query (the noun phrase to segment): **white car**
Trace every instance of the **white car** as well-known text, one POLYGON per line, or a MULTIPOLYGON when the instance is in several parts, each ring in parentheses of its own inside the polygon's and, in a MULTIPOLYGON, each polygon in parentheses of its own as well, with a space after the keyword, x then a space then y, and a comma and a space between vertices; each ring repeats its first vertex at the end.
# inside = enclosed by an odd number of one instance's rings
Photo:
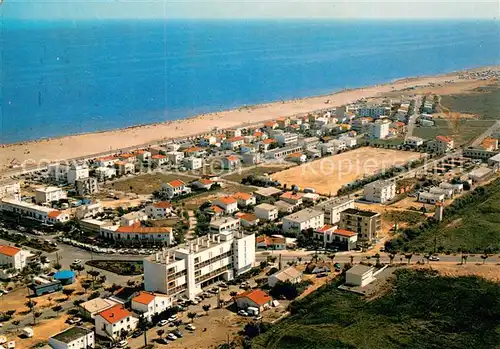
POLYGON ((197 328, 193 325, 191 324, 187 324, 189 325, 185 325, 187 326, 185 328, 188 330, 193 331, 197 328))
POLYGON ((242 310, 239 310, 238 313, 238 315, 245 316, 245 317, 249 315, 246 311, 242 310))
POLYGON ((429 258, 430 261, 438 261, 441 259, 437 256, 431 255, 429 258))
POLYGON ((83 262, 79 259, 75 259, 73 262, 73 264, 78 265, 82 263, 83 262))
POLYGON ((158 326, 164 326, 168 324, 168 320, 164 320, 166 319, 162 320, 158 322, 158 326))
POLYGON ((169 322, 173 322, 173 321, 177 320, 177 316, 175 315, 171 315, 173 316, 169 317, 167 321, 169 322))
POLYGON ((178 338, 172 333, 170 333, 167 335, 167 339, 170 340, 175 340, 178 338))
POLYGON ((127 340, 123 340, 119 342, 118 341, 117 347, 120 348, 124 348, 128 346, 128 342, 127 340))

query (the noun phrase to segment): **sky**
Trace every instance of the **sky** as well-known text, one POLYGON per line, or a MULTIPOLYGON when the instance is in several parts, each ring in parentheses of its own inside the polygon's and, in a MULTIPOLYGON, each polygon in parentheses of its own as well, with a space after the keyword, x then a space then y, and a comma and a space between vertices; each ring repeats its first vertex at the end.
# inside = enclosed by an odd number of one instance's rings
POLYGON ((367 0, 323 0, 319 1, 309 0, 4 0, 0 7, 0 14, 3 19, 123 19, 174 18, 237 18, 303 18, 378 19, 497 19, 500 14, 500 1, 482 0, 478 1, 462 0, 387 0, 383 1, 367 0))

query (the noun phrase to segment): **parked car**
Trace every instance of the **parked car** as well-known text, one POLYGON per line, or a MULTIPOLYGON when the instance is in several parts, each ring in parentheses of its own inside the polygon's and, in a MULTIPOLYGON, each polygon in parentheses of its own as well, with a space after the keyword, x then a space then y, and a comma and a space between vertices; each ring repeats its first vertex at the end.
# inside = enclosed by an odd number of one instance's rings
POLYGON ((83 321, 82 320, 82 319, 78 317, 74 317, 69 319, 68 318, 67 323, 72 324, 77 324, 83 321))
POLYGON ((182 332, 181 334, 180 330, 177 329, 171 332, 172 333, 176 336, 176 337, 181 338, 183 337, 182 332))
POLYGON ((259 316, 255 316, 253 319, 256 321, 258 321, 262 320, 263 316, 262 318, 262 315, 257 315, 259 316))
POLYGON ((430 261, 438 261, 441 259, 437 256, 433 255, 432 254, 429 258, 430 261))
POLYGON ((177 315, 173 315, 169 317, 167 321, 169 322, 173 322, 177 320, 177 315))
POLYGON ((128 346, 128 342, 127 340, 123 340, 119 342, 118 341, 117 346, 119 348, 124 348, 128 346))
POLYGON ((168 320, 162 319, 164 320, 160 320, 158 323, 159 328, 160 327, 164 326, 168 324, 168 320))
POLYGON ((166 345, 170 343, 169 342, 166 338, 159 338, 155 341, 157 341, 157 343, 166 345))
POLYGON ((169 340, 176 340, 177 338, 173 333, 169 333, 166 338, 169 340))
POLYGON ((132 338, 136 338, 142 335, 144 333, 141 331, 134 331, 131 336, 132 338))
POLYGON ((248 314, 245 310, 239 310, 238 313, 238 315, 242 316, 246 316, 244 317, 248 316, 248 314))
POLYGON ((187 326, 185 328, 188 330, 193 331, 197 328, 193 325, 191 324, 187 324, 189 325, 185 325, 187 326))
POLYGON ((78 265, 82 263, 83 262, 79 259, 75 259, 73 262, 74 265, 78 265))

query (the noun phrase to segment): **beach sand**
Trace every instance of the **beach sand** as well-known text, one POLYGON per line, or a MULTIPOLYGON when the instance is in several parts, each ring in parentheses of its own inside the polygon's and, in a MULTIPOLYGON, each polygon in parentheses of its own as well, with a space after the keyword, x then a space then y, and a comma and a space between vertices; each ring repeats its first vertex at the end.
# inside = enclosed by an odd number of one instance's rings
MULTIPOLYGON (((212 131, 215 126, 219 128, 229 128, 237 126, 243 126, 285 116, 292 116, 326 108, 338 106, 355 101, 362 98, 375 97, 411 87, 433 84, 441 84, 449 87, 454 93, 470 89, 470 83, 477 87, 477 81, 471 80, 459 80, 459 73, 428 77, 402 79, 382 85, 342 91, 334 94, 240 108, 238 109, 202 115, 188 119, 103 132, 92 133, 0 146, 0 174, 5 176, 19 172, 21 168, 31 168, 40 166, 44 163, 90 156, 103 153, 115 152, 120 149, 145 146, 155 144, 160 140, 182 137, 212 131)), ((445 93, 447 89, 441 87, 440 92, 445 93)), ((414 92, 405 90, 405 95, 414 92)))

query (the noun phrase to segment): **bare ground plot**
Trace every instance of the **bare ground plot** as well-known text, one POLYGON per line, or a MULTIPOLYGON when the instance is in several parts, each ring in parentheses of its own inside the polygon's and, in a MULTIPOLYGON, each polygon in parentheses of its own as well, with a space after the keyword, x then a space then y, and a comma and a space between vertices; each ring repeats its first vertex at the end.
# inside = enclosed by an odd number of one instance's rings
POLYGON ((183 180, 185 182, 190 182, 194 180, 194 178, 185 176, 181 174, 173 173, 157 173, 153 174, 148 174, 140 175, 128 178, 123 180, 119 180, 110 184, 111 185, 106 185, 105 189, 125 192, 129 192, 137 194, 150 194, 156 190, 160 189, 162 184, 177 179, 183 180))
POLYGON ((240 182, 243 178, 252 175, 256 176, 268 174, 270 175, 288 168, 295 166, 291 164, 287 164, 264 164, 248 169, 242 168, 238 171, 222 177, 222 178, 232 181, 240 182))
POLYGON ((179 205, 180 204, 184 205, 184 208, 188 210, 194 210, 198 209, 200 205, 207 201, 212 201, 216 199, 221 196, 233 194, 239 192, 245 192, 250 193, 256 190, 256 189, 250 186, 228 184, 222 183, 222 188, 197 195, 179 201, 179 205))
MULTIPOLYGON (((438 263, 433 263, 425 265, 416 266, 416 265, 411 266, 411 268, 418 269, 427 269, 438 270, 441 275, 446 276, 456 277, 465 276, 478 276, 489 280, 496 281, 500 281, 500 274, 498 265, 494 265, 490 263, 485 264, 477 263, 472 263, 468 262, 467 264, 445 263, 440 262, 438 263)), ((493 261, 496 257, 490 257, 493 261)), ((497 260, 500 262, 500 259, 497 260)))
POLYGON ((364 177, 369 176, 397 165, 405 165, 408 161, 419 159, 423 154, 417 153, 394 150, 373 148, 360 148, 358 149, 324 158, 279 172, 273 175, 272 178, 288 185, 297 185, 301 188, 310 187, 315 188, 318 193, 329 195, 334 194, 344 185, 364 177))

